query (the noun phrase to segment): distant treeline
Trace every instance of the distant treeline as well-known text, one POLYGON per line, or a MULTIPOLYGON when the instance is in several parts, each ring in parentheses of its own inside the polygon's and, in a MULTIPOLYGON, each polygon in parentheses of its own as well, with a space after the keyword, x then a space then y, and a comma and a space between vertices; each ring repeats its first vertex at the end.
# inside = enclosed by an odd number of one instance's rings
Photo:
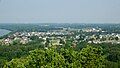
POLYGON ((84 28, 101 28, 106 31, 108 31, 108 33, 114 33, 112 32, 116 33, 120 33, 120 24, 87 24, 73 23, 72 24, 68 23, 46 23, 32 24, 22 24, 18 23, 20 24, 15 23, 17 24, 10 23, 8 24, 0 24, 0 29, 5 29, 16 32, 17 31, 21 32, 22 31, 26 31, 30 32, 31 31, 45 31, 52 30, 56 30, 63 29, 60 27, 70 28, 68 27, 73 28, 81 29, 84 28))

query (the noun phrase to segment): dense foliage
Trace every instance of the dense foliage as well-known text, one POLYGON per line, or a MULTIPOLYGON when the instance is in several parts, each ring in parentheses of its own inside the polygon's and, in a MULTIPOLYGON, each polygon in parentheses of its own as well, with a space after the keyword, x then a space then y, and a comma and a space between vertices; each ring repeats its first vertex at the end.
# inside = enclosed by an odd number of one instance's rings
POLYGON ((4 68, 83 68, 81 67, 88 68, 100 68, 104 67, 104 55, 103 57, 101 49, 97 48, 94 48, 90 46, 86 46, 88 47, 84 48, 79 52, 80 51, 75 51, 72 49, 64 49, 62 48, 59 50, 58 51, 52 48, 46 50, 36 49, 32 51, 30 51, 30 53, 27 57, 23 57, 18 59, 13 59, 4 66, 4 68))
POLYGON ((9 45, 0 45, 0 68, 3 67, 4 63, 7 61, 9 61, 13 59, 14 58, 19 58, 23 56, 25 56, 29 54, 29 51, 33 50, 37 48, 41 48, 42 50, 43 46, 43 43, 42 45, 41 40, 34 40, 34 41, 27 43, 29 44, 24 44, 16 43, 16 42, 8 46, 9 45))

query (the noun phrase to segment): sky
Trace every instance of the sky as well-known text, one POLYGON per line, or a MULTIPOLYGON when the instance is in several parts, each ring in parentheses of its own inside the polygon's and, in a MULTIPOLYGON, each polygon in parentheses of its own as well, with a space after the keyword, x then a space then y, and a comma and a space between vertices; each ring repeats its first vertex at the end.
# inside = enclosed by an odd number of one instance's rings
POLYGON ((120 23, 120 0, 0 0, 0 23, 120 23))

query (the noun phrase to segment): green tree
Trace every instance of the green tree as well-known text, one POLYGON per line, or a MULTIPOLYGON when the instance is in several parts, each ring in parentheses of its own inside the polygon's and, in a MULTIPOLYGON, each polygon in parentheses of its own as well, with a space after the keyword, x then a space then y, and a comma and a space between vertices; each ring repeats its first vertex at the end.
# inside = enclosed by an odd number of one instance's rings
POLYGON ((6 63, 6 65, 4 65, 4 68, 101 68, 105 66, 103 64, 104 58, 102 55, 102 53, 101 49, 97 48, 94 48, 90 46, 86 46, 88 47, 82 49, 79 53, 79 51, 75 51, 75 50, 71 48, 67 49, 60 48, 62 49, 58 50, 52 48, 44 50, 40 49, 36 49, 32 51, 30 51, 30 54, 26 57, 25 57, 18 59, 14 59, 11 61, 6 63))
POLYGON ((115 37, 115 40, 118 41, 120 39, 117 37, 115 37))
POLYGON ((45 47, 48 47, 50 42, 50 40, 51 39, 47 38, 46 39, 45 47))
POLYGON ((80 53, 77 55, 79 55, 78 60, 80 60, 80 62, 82 66, 82 67, 87 68, 100 68, 104 67, 104 62, 105 60, 103 55, 102 57, 102 53, 103 53, 101 49, 99 48, 94 48, 91 46, 87 46, 87 47, 82 49, 80 53))
POLYGON ((16 40, 14 40, 12 44, 13 45, 15 45, 20 44, 20 40, 18 39, 16 40))
POLYGON ((27 63, 27 59, 25 58, 21 58, 19 59, 12 59, 9 63, 8 61, 7 65, 4 65, 4 68, 25 68, 27 63))
POLYGON ((59 43, 61 44, 65 44, 65 41, 62 39, 61 38, 59 43))
POLYGON ((39 40, 39 37, 37 36, 31 36, 30 39, 33 40, 39 40))
POLYGON ((56 50, 51 49, 47 50, 41 50, 37 49, 33 51, 30 51, 30 55, 27 57, 26 58, 14 59, 6 64, 4 67, 5 68, 27 68, 25 67, 30 68, 42 68, 40 67, 45 68, 59 68, 57 67, 61 68, 64 67, 65 63, 64 62, 65 60, 63 56, 62 55, 58 55, 60 54, 54 51, 56 50))
POLYGON ((71 48, 67 49, 63 49, 63 47, 60 51, 60 55, 61 53, 65 60, 65 67, 68 68, 81 68, 81 64, 80 64, 79 60, 77 60, 78 55, 77 57, 78 51, 75 51, 71 48))

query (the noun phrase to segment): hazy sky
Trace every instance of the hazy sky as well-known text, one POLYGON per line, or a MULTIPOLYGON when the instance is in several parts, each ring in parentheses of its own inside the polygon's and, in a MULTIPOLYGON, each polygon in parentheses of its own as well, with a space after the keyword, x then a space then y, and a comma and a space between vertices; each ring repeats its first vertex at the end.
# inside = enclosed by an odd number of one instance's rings
POLYGON ((36 23, 120 23, 120 0, 1 0, 0 3, 0 23, 30 23, 28 22, 33 23, 31 22, 36 23))

